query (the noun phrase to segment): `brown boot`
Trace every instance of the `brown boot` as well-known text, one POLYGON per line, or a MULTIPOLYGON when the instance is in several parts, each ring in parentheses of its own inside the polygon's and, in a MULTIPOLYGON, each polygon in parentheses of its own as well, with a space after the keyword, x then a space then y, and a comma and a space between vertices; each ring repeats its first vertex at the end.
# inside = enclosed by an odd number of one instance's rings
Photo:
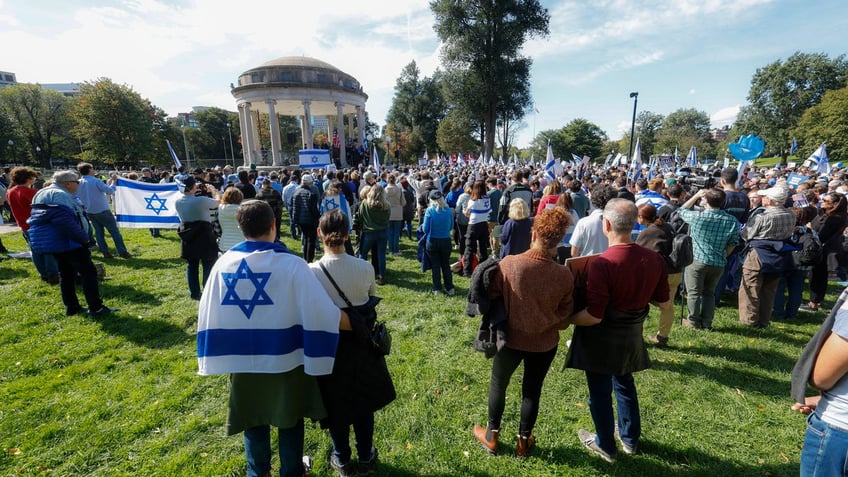
POLYGON ((484 428, 475 424, 473 432, 475 437, 490 454, 496 454, 498 450, 498 440, 499 430, 495 429, 484 428))
POLYGON ((532 434, 528 437, 523 437, 519 435, 516 446, 515 456, 520 458, 527 457, 535 445, 535 438, 532 434))

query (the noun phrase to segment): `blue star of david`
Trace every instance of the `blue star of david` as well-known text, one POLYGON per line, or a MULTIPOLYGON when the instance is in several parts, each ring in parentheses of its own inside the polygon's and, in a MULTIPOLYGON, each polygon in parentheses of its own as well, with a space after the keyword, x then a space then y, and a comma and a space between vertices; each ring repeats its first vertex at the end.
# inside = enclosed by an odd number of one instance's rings
POLYGON ((160 198, 155 192, 149 197, 145 197, 144 199, 147 205, 144 209, 153 211, 158 216, 162 211, 169 210, 166 206, 166 199, 160 198), (159 202, 159 206, 157 207, 153 205, 153 201, 159 202))
POLYGON ((256 305, 273 305, 273 302, 264 289, 270 277, 271 272, 260 273, 252 271, 244 258, 241 262, 235 273, 221 273, 226 286, 226 291, 221 305, 237 305, 242 311, 249 320, 256 305), (255 288, 253 295, 250 299, 240 298, 235 287, 241 279, 249 280, 255 288))
POLYGON ((328 210, 334 210, 340 207, 340 205, 335 203, 335 198, 330 198, 332 199, 326 199, 325 208, 328 210))
POLYGON ((319 160, 320 159, 316 156, 312 156, 311 159, 311 160, 313 163, 317 163, 319 160))

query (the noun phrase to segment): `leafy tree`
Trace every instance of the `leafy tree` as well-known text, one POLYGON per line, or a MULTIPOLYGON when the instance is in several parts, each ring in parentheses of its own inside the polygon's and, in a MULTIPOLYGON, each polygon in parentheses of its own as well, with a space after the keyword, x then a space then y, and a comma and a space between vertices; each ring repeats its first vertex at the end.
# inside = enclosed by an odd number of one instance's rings
POLYGON ((194 147, 198 157, 208 159, 215 159, 229 157, 229 134, 227 123, 233 124, 237 122, 238 115, 216 107, 211 107, 192 114, 192 118, 197 121, 198 125, 197 131, 192 133, 194 147))
MULTIPOLYGON (((685 109, 681 108, 669 114, 664 120, 657 134, 657 141, 653 152, 671 154, 678 148, 680 155, 684 157, 691 147, 695 146, 699 152, 699 158, 710 156, 715 153, 714 144, 709 132, 710 128, 710 119, 707 113, 693 108, 685 109)), ((645 154, 646 158, 651 154, 645 154)))
POLYGON ((436 145, 436 135, 439 122, 445 115, 446 107, 439 83, 440 72, 436 72, 433 77, 420 78, 420 72, 415 61, 411 61, 402 71, 395 85, 395 94, 387 118, 387 123, 392 125, 396 134, 401 131, 409 136, 409 140, 402 152, 406 154, 423 152, 428 147, 434 150, 436 145))
POLYGON ((71 101, 58 92, 47 90, 36 84, 17 84, 0 89, 0 115, 7 118, 12 138, 15 142, 12 153, 16 155, 16 161, 34 163, 43 168, 50 167, 50 158, 57 154, 64 154, 68 152, 68 137, 67 132, 70 128, 70 119, 67 111, 71 101))
POLYGON ((521 55, 522 44, 529 38, 548 35, 549 13, 537 0, 502 0, 491 2, 480 2, 472 0, 431 0, 430 6, 435 18, 434 29, 443 43, 442 58, 447 70, 452 72, 455 80, 447 84, 452 91, 451 98, 465 98, 464 111, 475 111, 480 117, 485 136, 483 153, 487 158, 494 149, 495 130, 498 117, 510 120, 521 118, 513 116, 514 106, 523 109, 529 97, 529 73, 532 60, 521 55))
POLYGON ((479 146, 479 142, 474 139, 473 134, 476 126, 471 122, 468 116, 464 114, 459 110, 455 109, 448 113, 444 120, 440 122, 437 132, 437 139, 438 149, 449 153, 476 150, 479 146))
POLYGON ((80 89, 80 95, 76 100, 71 114, 75 120, 74 134, 84 139, 87 145, 84 157, 88 160, 97 160, 109 163, 122 162, 135 165, 143 161, 155 160, 154 139, 154 122, 160 121, 152 104, 137 93, 129 86, 116 84, 106 77, 93 82, 85 82, 80 89))
POLYGON ((837 90, 829 91, 824 94, 819 104, 806 110, 800 119, 796 133, 799 147, 799 153, 802 157, 806 157, 814 151, 823 142, 827 142, 827 152, 832 162, 848 160, 848 87, 837 90))
POLYGON ((604 151, 604 146, 608 139, 607 134, 598 126, 582 118, 577 118, 558 130, 548 130, 540 132, 533 141, 531 147, 533 155, 538 159, 546 157, 548 139, 550 139, 554 157, 571 161, 573 153, 579 156, 587 155, 596 160, 605 158, 600 157, 604 151))
POLYGON ((761 136, 767 143, 767 152, 780 152, 781 162, 785 164, 791 140, 791 134, 796 128, 805 110, 819 103, 826 92, 844 87, 848 82, 848 62, 843 54, 831 60, 824 52, 815 54, 796 52, 784 62, 778 60, 757 70, 752 79, 748 97, 750 104, 741 110, 737 122, 743 134, 755 133, 761 136))

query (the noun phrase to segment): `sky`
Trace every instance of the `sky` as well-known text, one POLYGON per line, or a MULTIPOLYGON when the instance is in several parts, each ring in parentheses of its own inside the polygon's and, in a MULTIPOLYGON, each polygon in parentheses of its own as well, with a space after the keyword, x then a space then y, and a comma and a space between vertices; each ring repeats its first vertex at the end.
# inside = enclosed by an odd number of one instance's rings
MULTIPOLYGON (((252 0, 0 0, 0 71, 15 72, 18 82, 45 83, 85 82, 105 78, 125 84, 173 116, 197 106, 214 106, 235 112, 237 106, 228 88, 242 72, 281 56, 310 56, 331 64, 359 80, 369 97, 366 107, 371 121, 383 127, 401 69, 414 60, 425 77, 440 67, 440 42, 433 29, 433 17, 427 0, 326 0, 319 2, 252 0)), ((694 108, 710 115, 713 128, 731 124, 744 104, 755 70, 799 52, 828 54, 832 58, 848 52, 848 17, 842 0, 540 0, 550 14, 550 36, 528 40, 522 53, 532 58, 531 90, 538 112, 528 114, 515 142, 525 148, 537 132, 560 128, 579 117, 600 126, 614 140, 629 132, 633 108, 630 92, 638 92, 637 110, 668 114, 680 108, 694 108)))

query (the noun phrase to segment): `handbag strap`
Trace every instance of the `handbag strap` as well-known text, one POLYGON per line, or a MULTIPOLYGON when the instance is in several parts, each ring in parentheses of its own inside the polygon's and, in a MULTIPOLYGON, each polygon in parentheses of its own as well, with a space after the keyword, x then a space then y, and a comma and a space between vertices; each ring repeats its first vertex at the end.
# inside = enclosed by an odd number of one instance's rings
POLYGON ((352 308, 353 306, 344 293, 337 284, 333 278, 325 267, 324 264, 319 262, 320 267, 331 283, 335 288, 338 293, 347 305, 347 306, 352 308))

